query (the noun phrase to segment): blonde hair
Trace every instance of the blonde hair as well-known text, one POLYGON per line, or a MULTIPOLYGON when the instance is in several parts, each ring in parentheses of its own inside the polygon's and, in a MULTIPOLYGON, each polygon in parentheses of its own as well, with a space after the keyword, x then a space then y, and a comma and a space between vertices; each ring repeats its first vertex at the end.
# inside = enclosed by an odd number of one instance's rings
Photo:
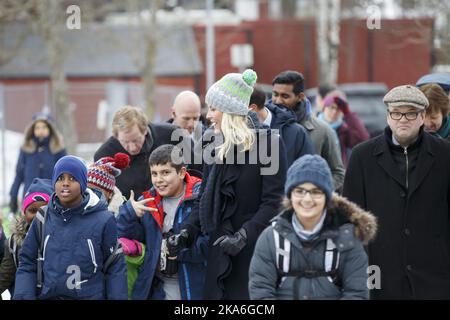
POLYGON ((232 147, 237 146, 242 146, 243 148, 242 152, 248 151, 251 147, 255 141, 255 134, 253 130, 248 127, 247 120, 247 116, 229 114, 223 113, 221 124, 221 130, 223 135, 224 143, 218 147, 218 154, 219 158, 223 160, 232 147))
POLYGON ((131 130, 134 125, 137 125, 142 134, 147 133, 148 119, 145 113, 141 108, 132 106, 125 106, 120 109, 115 113, 112 124, 112 132, 114 137, 117 137, 119 131, 127 131, 131 130))

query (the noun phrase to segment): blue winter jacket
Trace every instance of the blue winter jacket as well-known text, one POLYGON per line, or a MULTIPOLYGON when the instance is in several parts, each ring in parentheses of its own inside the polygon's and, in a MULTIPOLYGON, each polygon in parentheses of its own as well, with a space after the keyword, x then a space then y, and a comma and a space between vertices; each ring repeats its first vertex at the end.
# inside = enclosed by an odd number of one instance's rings
POLYGON ((308 154, 314 154, 315 152, 314 146, 308 133, 304 127, 297 122, 294 114, 284 108, 274 104, 269 100, 267 104, 265 105, 272 115, 272 118, 270 126, 271 129, 278 129, 286 148, 287 163, 288 167, 297 159, 302 156, 308 154))
POLYGON ((23 194, 25 194, 29 186, 32 182, 34 178, 44 178, 51 179, 54 166, 59 159, 67 154, 65 148, 53 154, 50 149, 50 139, 48 138, 40 142, 34 138, 36 146, 34 152, 28 152, 21 148, 16 167, 16 175, 10 191, 11 198, 17 198, 19 189, 21 184, 24 183, 23 194))
MULTIPOLYGON (((118 227, 119 237, 123 237, 131 239, 135 239, 146 244, 145 259, 135 283, 132 294, 132 300, 159 299, 164 299, 165 295, 161 281, 155 281, 155 274, 159 263, 162 238, 162 217, 158 218, 158 213, 146 213, 142 218, 138 218, 130 202, 129 201, 121 207, 118 219, 118 227)), ((208 240, 207 236, 199 236, 195 244, 192 248, 182 250, 179 254, 177 258, 179 265, 178 273, 181 299, 186 300, 197 300, 202 299, 206 269, 206 264, 208 240)), ((179 233, 180 227, 188 218, 191 212, 194 202, 198 195, 201 183, 200 179, 186 174, 186 190, 185 197, 179 205, 174 219, 173 230, 175 233, 179 233)), ((149 202, 149 205, 154 206, 160 209, 159 213, 163 213, 161 198, 156 192, 153 187, 148 193, 144 193, 144 197, 147 198, 151 195, 156 198, 154 202, 149 202)))
POLYGON ((20 263, 16 276, 16 284, 13 299, 122 299, 127 300, 127 277, 125 260, 123 254, 104 272, 103 267, 104 263, 110 255, 117 242, 117 229, 114 216, 107 209, 107 203, 96 196, 90 189, 86 189, 81 204, 77 207, 69 209, 62 208, 54 193, 48 205, 47 216, 44 226, 43 273, 43 286, 40 294, 36 296, 38 241, 37 227, 38 219, 34 219, 25 239, 19 258, 20 263))

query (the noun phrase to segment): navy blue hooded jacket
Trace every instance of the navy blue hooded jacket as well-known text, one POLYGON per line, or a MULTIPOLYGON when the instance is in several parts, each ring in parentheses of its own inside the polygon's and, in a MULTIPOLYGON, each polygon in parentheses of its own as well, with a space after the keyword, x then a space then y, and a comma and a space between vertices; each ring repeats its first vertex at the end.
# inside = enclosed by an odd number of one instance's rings
POLYGON ((36 296, 38 239, 37 226, 38 220, 34 219, 25 239, 19 258, 20 263, 16 276, 16 285, 13 299, 122 299, 127 300, 127 277, 125 260, 122 254, 104 273, 103 265, 113 250, 117 242, 117 229, 114 216, 107 209, 107 203, 96 195, 90 189, 86 189, 81 204, 75 208, 65 209, 60 205, 54 192, 48 206, 47 217, 44 225, 43 274, 43 286, 39 296, 36 296))
POLYGON ((302 156, 308 154, 314 154, 315 152, 313 144, 309 135, 305 128, 297 122, 295 116, 291 111, 287 110, 283 107, 273 104, 271 100, 264 106, 271 112, 272 116, 270 127, 272 129, 278 129, 285 146, 287 163, 288 167, 297 159, 302 156))

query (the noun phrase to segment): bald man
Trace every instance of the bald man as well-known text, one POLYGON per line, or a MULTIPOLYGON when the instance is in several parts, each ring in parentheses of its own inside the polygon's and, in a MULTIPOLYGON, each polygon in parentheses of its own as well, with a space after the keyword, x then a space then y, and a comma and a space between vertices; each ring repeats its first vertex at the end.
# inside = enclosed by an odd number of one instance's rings
POLYGON ((197 94, 191 91, 181 91, 176 97, 173 104, 172 109, 172 118, 170 122, 188 131, 192 135, 199 122, 201 114, 201 103, 199 98, 197 94))
MULTIPOLYGON (((192 140, 192 150, 197 150, 199 147, 200 153, 203 146, 201 142, 204 129, 202 123, 200 122, 201 112, 201 104, 200 99, 196 93, 187 90, 179 93, 175 98, 171 109, 172 113, 172 119, 166 121, 186 130, 189 134, 192 140)), ((193 157, 189 167, 189 174, 202 178, 202 172, 203 168, 202 163, 196 163, 193 157)))

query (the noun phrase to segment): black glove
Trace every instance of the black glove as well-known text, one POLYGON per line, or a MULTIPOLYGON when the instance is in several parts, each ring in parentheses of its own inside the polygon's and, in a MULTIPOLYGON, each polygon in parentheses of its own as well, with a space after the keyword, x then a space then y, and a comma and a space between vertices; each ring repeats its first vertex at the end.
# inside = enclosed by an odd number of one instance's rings
POLYGON ((14 213, 15 214, 16 214, 18 209, 17 198, 11 198, 9 206, 10 210, 10 212, 14 213))
POLYGON ((167 248, 169 252, 169 256, 172 257, 176 257, 180 251, 184 249, 188 246, 189 234, 187 230, 186 229, 182 229, 179 234, 176 234, 169 237, 167 243, 167 248))
POLYGON ((214 242, 213 247, 220 243, 220 245, 225 253, 231 256, 235 256, 246 246, 247 242, 247 234, 245 229, 241 228, 240 230, 233 235, 225 235, 220 237, 214 242))

